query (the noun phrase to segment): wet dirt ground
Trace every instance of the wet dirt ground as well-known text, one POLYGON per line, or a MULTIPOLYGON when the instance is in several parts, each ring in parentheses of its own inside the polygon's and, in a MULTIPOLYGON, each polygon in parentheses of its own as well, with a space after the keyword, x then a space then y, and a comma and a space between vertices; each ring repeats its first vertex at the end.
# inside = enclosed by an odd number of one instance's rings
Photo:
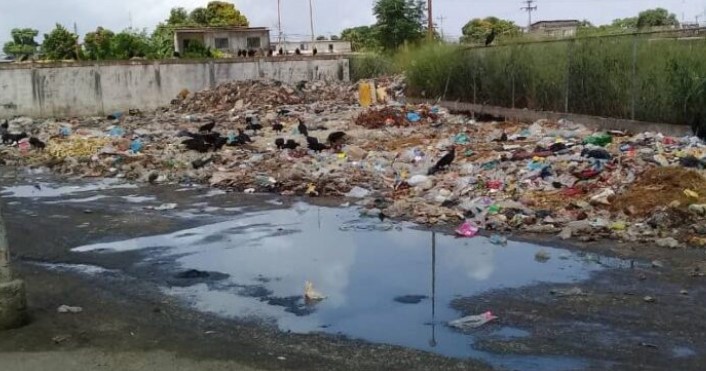
POLYGON ((492 245, 486 238, 456 239, 440 230, 435 233, 403 222, 360 218, 355 207, 340 208, 344 200, 302 200, 260 195, 234 195, 196 187, 142 187, 99 181, 71 181, 4 169, 0 183, 16 271, 27 281, 32 320, 28 326, 0 335, 0 360, 17 360, 18 355, 72 354, 109 369, 119 358, 140 366, 143 359, 158 359, 174 368, 223 369, 243 368, 280 369, 513 369, 525 370, 624 369, 699 369, 706 360, 706 325, 702 321, 706 304, 704 250, 673 250, 599 242, 573 245, 533 236, 516 236, 505 246, 492 245), (446 325, 449 320, 490 310, 500 318, 477 329, 462 333, 446 325), (305 280, 311 280, 327 298, 318 304, 307 304, 302 298, 305 280), (64 304, 85 308, 81 314, 57 314, 56 308, 64 304), (191 269, 205 274, 178 278, 191 269), (175 209, 152 210, 176 202, 175 209), (538 259, 539 250, 550 259, 538 259))

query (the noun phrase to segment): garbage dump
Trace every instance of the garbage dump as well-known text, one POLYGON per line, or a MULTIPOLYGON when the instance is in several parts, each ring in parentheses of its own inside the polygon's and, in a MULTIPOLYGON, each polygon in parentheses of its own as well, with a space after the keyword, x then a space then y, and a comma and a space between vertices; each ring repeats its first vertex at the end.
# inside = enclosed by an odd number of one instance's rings
POLYGON ((3 127, 0 164, 22 167, 48 167, 60 174, 85 177, 112 177, 147 183, 200 183, 236 192, 263 192, 311 197, 334 196, 357 198, 371 217, 407 219, 422 224, 448 224, 459 228, 460 234, 469 237, 481 229, 495 233, 540 233, 587 241, 604 238, 646 243, 669 238, 666 248, 706 246, 706 184, 702 175, 706 164, 706 145, 696 137, 673 138, 656 133, 595 132, 576 122, 542 120, 532 123, 510 122, 479 122, 466 115, 453 115, 439 106, 403 104, 404 79, 390 78, 377 83, 387 102, 364 108, 359 104, 356 85, 337 82, 303 82, 294 86, 274 81, 249 81, 228 83, 196 93, 182 91, 169 106, 149 113, 133 110, 104 117, 40 120, 16 118, 3 127))

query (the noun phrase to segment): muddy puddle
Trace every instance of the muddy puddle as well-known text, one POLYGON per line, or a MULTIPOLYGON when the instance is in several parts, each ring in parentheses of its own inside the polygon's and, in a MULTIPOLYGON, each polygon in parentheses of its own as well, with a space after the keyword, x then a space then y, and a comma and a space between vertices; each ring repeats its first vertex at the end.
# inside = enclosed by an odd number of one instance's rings
MULTIPOLYGON (((476 314, 496 310, 478 301, 475 313, 461 313, 448 306, 452 300, 498 289, 515 288, 541 283, 573 283, 589 279, 593 271, 630 265, 623 261, 511 241, 505 246, 494 245, 486 238, 461 239, 420 229, 409 223, 381 222, 377 219, 361 218, 355 208, 320 207, 300 202, 283 209, 247 212, 213 223, 165 234, 75 247, 72 251, 81 254, 106 254, 138 251, 142 257, 136 271, 150 272, 161 271, 165 278, 162 290, 198 310, 232 318, 264 322, 285 331, 300 333, 323 332, 378 343, 393 344, 460 358, 478 358, 500 367, 527 369, 569 369, 586 367, 587 361, 574 358, 502 355, 476 350, 472 345, 479 339, 505 340, 526 338, 531 334, 523 329, 502 326, 502 319, 466 333, 448 327, 447 322, 469 314, 476 314), (306 303, 303 288, 308 280, 327 298, 317 303, 306 303)), ((192 218, 188 209, 173 213, 192 218)), ((210 207, 208 202, 198 202, 199 208, 210 207)))

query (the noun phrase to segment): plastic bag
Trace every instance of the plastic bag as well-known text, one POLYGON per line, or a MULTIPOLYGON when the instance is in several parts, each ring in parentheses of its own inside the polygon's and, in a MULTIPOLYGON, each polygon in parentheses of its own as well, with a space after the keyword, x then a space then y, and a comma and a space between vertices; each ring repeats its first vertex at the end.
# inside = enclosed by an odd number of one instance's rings
POLYGON ((476 236, 479 231, 479 229, 476 225, 469 221, 466 221, 460 225, 455 231, 457 235, 464 237, 471 238, 475 236, 476 236))
POLYGON ((455 320, 448 322, 449 326, 459 329, 464 330, 472 329, 480 327, 498 318, 490 311, 477 315, 473 315, 465 317, 455 320))

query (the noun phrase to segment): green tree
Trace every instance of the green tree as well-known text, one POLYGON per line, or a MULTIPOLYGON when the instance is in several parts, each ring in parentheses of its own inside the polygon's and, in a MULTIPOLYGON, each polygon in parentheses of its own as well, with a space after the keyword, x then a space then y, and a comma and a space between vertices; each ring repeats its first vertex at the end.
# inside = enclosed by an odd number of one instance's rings
POLYGON ((327 37, 322 35, 319 36, 315 39, 318 41, 323 41, 327 40, 327 37))
POLYGON ((209 16, 208 11, 205 9, 207 8, 199 7, 192 10, 189 16, 190 21, 198 25, 200 25, 204 26, 209 25, 209 16))
POLYGON ((47 59, 53 60, 76 59, 77 57, 77 46, 78 36, 70 32, 60 24, 56 24, 56 28, 49 33, 44 35, 44 40, 42 46, 42 52, 47 59))
POLYGON ((331 41, 336 41, 340 40, 340 37, 337 35, 332 35, 330 38, 331 41))
POLYGON ((377 0, 372 11, 378 20, 374 27, 374 35, 379 45, 385 50, 391 51, 396 49, 405 43, 413 43, 423 39, 425 32, 425 10, 424 1, 420 0, 377 0))
POLYGON ((113 56, 111 48, 112 46, 112 41, 115 35, 112 31, 99 27, 95 30, 97 31, 87 33, 84 39, 84 48, 87 58, 95 60, 104 60, 109 59, 113 56))
POLYGON ((357 27, 342 30, 341 38, 342 40, 350 42, 352 47, 352 50, 355 51, 372 50, 376 48, 376 40, 374 37, 374 31, 373 27, 369 26, 361 26, 357 27))
POLYGON ((39 44, 33 39, 40 33, 36 30, 28 28, 21 29, 15 28, 11 32, 12 41, 6 42, 3 48, 3 52, 18 59, 24 57, 28 57, 35 54, 39 44))
POLYGON ((484 43, 488 35, 493 31, 494 29, 498 38, 513 37, 519 36, 521 33, 521 29, 513 21, 503 20, 496 17, 488 17, 484 19, 476 18, 468 22, 462 29, 462 33, 461 42, 468 43, 484 43))
POLYGON ((677 19, 676 15, 663 8, 657 8, 653 9, 647 10, 640 12, 637 18, 637 28, 663 27, 672 26, 679 26, 679 22, 677 19))
POLYGON ((235 8, 234 4, 221 1, 212 1, 208 3, 206 8, 201 7, 193 9, 189 16, 189 22, 195 24, 205 26, 240 26, 245 27, 249 26, 249 21, 242 13, 235 8))
POLYGON ((234 4, 222 1, 212 1, 207 4, 206 10, 208 19, 208 24, 214 26, 236 26, 249 27, 249 20, 238 10, 236 9, 234 4))
POLYGON ((112 38, 112 45, 111 47, 113 55, 118 59, 130 59, 136 57, 146 57, 150 52, 150 43, 149 38, 144 31, 140 32, 133 29, 126 29, 112 38))
POLYGON ((174 54, 174 26, 163 23, 157 25, 150 38, 150 51, 147 57, 158 59, 171 58, 174 54))
POLYGON ((637 28, 638 18, 636 17, 627 17, 629 18, 615 19, 611 24, 612 27, 618 29, 633 29, 637 28))
POLYGON ((171 8, 169 19, 165 22, 169 25, 184 25, 190 23, 189 14, 185 8, 181 7, 171 8))

